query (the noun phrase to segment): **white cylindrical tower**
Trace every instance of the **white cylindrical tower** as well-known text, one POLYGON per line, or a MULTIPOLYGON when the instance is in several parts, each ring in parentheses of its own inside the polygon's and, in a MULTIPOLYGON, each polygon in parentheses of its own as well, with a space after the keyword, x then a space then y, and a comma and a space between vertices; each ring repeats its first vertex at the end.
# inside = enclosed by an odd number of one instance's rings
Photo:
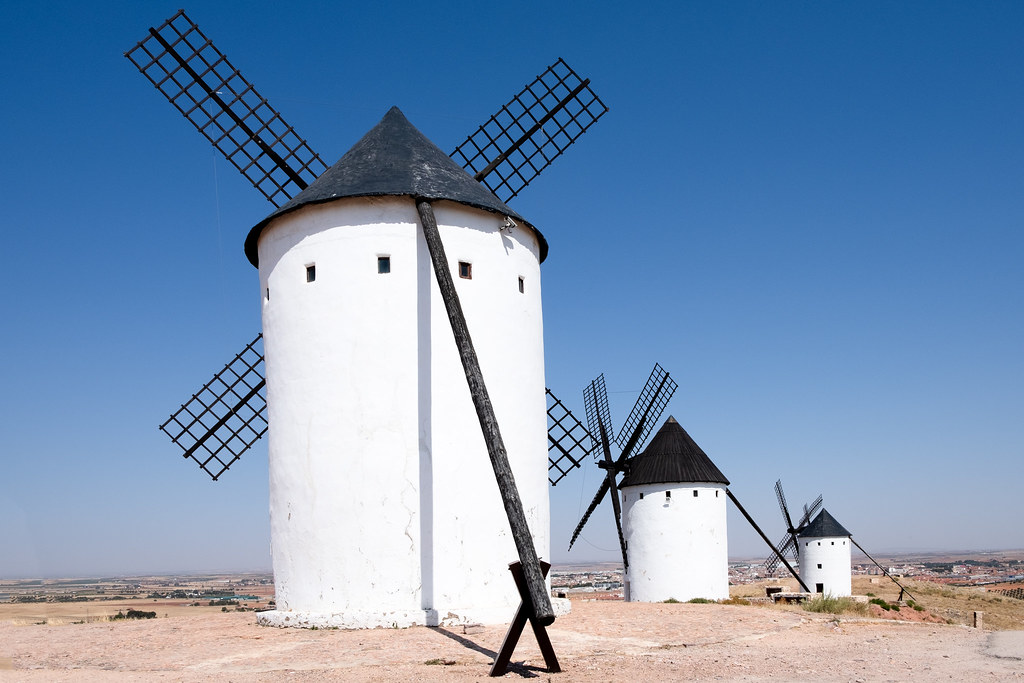
POLYGON ((626 578, 626 599, 631 601, 660 602, 670 599, 685 601, 695 598, 724 599, 729 597, 726 505, 728 480, 678 423, 670 417, 643 453, 633 459, 621 486, 623 525, 629 563, 626 578))
POLYGON ((851 534, 823 508, 819 515, 798 534, 800 565, 800 577, 811 591, 836 597, 850 596, 852 592, 851 580, 851 534))
POLYGON ((421 135, 396 108, 311 186, 253 229, 245 246, 260 271, 269 425, 271 535, 277 609, 259 616, 264 624, 353 628, 507 621, 520 600, 506 565, 518 557, 418 219, 415 200, 430 199, 539 556, 549 557, 549 522, 540 271, 546 247, 543 237, 421 135))

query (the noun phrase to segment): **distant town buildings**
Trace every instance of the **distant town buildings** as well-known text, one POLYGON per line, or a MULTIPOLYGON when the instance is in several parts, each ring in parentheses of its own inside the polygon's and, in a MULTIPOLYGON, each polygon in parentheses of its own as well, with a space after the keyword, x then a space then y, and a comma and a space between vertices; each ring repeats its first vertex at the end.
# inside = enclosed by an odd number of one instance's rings
MULTIPOLYGON (((883 563, 890 575, 964 586, 980 586, 1024 582, 1024 561, 1013 559, 975 559, 952 562, 934 559, 894 562, 892 557, 883 563)), ((595 599, 622 599, 622 568, 609 564, 605 565, 562 567, 555 566, 552 570, 552 590, 556 593, 593 593, 595 599)), ((738 561, 729 562, 729 585, 749 584, 775 577, 784 581, 792 577, 783 569, 770 575, 765 573, 763 561, 738 561)), ((853 576, 870 576, 883 574, 874 564, 854 557, 851 572, 853 576)))

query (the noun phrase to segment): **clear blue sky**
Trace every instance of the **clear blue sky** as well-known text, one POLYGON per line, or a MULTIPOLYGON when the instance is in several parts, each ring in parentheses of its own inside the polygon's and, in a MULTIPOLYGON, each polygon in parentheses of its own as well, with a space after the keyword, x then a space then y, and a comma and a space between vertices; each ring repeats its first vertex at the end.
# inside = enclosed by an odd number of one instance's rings
MULTIPOLYGON (((731 480, 733 490, 776 538, 782 531, 771 485, 781 476, 792 503, 823 493, 827 508, 870 550, 1024 548, 1024 314, 1024 5, 1018 2, 826 3, 296 3, 202 1, 188 4, 188 13, 326 161, 333 162, 394 104, 443 149, 450 149, 559 55, 591 80, 612 111, 512 204, 545 232, 552 249, 543 269, 547 383, 582 416, 581 387, 600 371, 606 373, 615 424, 621 424, 655 360, 671 371, 681 386, 668 408, 731 480)), ((0 287, 0 576, 270 568, 265 443, 214 484, 185 460, 155 427, 259 330, 257 273, 242 257, 242 237, 272 209, 121 55, 178 7, 148 2, 45 3, 7 2, 0 24, 3 264, 0 287)), ((610 509, 603 509, 571 554, 566 539, 598 483, 598 468, 573 474, 552 491, 553 560, 617 559, 610 509)), ((729 513, 731 556, 765 555, 765 549, 738 515, 729 513)))

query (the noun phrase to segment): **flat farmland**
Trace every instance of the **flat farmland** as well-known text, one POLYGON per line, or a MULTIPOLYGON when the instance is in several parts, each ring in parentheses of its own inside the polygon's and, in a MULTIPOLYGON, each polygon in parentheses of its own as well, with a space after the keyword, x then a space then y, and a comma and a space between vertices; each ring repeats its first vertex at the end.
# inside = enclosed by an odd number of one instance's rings
POLYGON ((65 625, 107 621, 130 610, 156 613, 156 618, 211 615, 266 609, 273 605, 273 585, 269 575, 211 576, 196 577, 124 577, 113 579, 51 579, 24 581, 0 581, 0 624, 19 625, 65 625))
MULTIPOLYGON (((205 601, 196 606, 194 601, 171 600, 165 599, 129 599, 98 602, 42 603, 0 603, 0 624, 23 625, 38 624, 57 625, 103 621, 108 621, 119 612, 127 613, 129 609, 145 612, 156 612, 158 618, 223 614, 225 607, 229 613, 235 611, 235 606, 211 606, 205 601)), ((243 603, 249 607, 266 607, 265 603, 243 603)))

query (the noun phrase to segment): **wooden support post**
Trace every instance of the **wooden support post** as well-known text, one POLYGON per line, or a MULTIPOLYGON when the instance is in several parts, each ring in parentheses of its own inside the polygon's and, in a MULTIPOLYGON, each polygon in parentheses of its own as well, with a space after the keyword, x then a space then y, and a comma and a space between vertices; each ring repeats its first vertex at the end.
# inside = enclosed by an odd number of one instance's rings
POLYGON ((851 536, 850 539, 852 544, 857 548, 882 571, 882 573, 900 587, 899 601, 903 599, 904 593, 912 599, 916 600, 902 584, 901 584, 881 565, 855 540, 851 536))
POLYGON ((780 552, 775 547, 729 489, 726 488, 727 495, 741 513, 762 538, 766 543, 779 558, 789 571, 794 578, 798 581, 804 592, 810 593, 810 590, 795 570, 780 552))
MULTIPOLYGON (((514 562, 509 565, 509 569, 512 573, 522 600, 489 673, 493 677, 505 675, 512 655, 527 622, 529 619, 550 674, 562 672, 544 625, 539 623, 530 610, 529 603, 529 594, 520 563, 514 562)), ((546 577, 550 566, 547 562, 540 562, 542 575, 546 577)))
POLYGON ((419 199, 416 203, 436 279, 445 305, 494 472, 516 546, 526 583, 532 612, 543 626, 550 625, 555 618, 544 578, 528 526, 522 504, 495 416, 452 277, 431 204, 426 200, 419 199))

